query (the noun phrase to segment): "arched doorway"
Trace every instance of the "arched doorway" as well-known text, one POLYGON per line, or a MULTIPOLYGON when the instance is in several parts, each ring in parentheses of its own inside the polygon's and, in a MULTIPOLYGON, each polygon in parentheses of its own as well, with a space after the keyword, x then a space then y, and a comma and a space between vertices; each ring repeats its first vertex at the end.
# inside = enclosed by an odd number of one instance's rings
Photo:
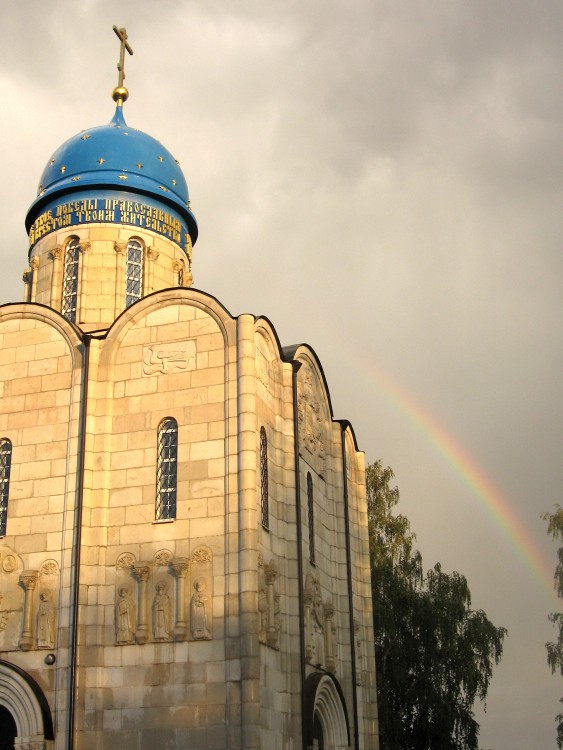
POLYGON ((304 718, 305 746, 317 750, 348 750, 350 746, 350 736, 345 699, 338 681, 332 674, 324 673, 312 673, 305 681, 305 708, 306 714, 304 718))
POLYGON ((0 660, 0 744, 1 750, 14 750, 16 737, 18 746, 39 742, 46 748, 51 748, 54 737, 51 713, 45 696, 35 681, 25 671, 13 664, 0 660))
POLYGON ((17 728, 16 723, 11 713, 5 706, 0 705, 0 750, 14 750, 15 739, 17 735, 17 728))

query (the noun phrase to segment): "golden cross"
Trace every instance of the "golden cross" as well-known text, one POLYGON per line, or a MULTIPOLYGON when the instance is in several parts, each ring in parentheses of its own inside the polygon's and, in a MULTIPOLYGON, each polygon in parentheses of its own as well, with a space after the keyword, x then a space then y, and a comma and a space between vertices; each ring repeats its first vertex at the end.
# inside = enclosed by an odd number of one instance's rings
POLYGON ((113 29, 120 40, 121 44, 120 49, 120 59, 117 65, 117 68, 119 72, 118 87, 123 87, 123 82, 125 77, 124 68, 124 54, 126 49, 130 55, 133 55, 133 51, 127 41, 127 34, 125 28, 119 28, 114 24, 113 29))

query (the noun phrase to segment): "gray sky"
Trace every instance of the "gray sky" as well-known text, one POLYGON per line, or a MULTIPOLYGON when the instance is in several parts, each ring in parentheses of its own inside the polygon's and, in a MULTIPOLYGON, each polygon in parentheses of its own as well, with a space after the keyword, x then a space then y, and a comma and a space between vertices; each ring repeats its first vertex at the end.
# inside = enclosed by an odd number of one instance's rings
POLYGON ((549 589, 557 552, 539 515, 563 500, 561 457, 562 283, 562 130, 563 6, 559 0, 355 0, 213 1, 95 0, 43 2, 4 0, 1 11, 3 46, 0 64, 3 251, 0 302, 20 300, 26 255, 24 217, 50 153, 72 134, 112 119, 118 44, 110 26, 126 26, 135 56, 126 60, 126 122, 160 139, 182 163, 201 233, 193 254, 195 285, 219 298, 232 313, 267 314, 284 344, 310 342, 324 365, 336 418, 349 417, 369 461, 380 458, 394 469, 402 497, 400 510, 409 517, 427 568, 438 562, 467 576, 475 609, 484 609, 493 623, 509 628, 504 657, 492 680, 486 715, 479 711, 482 747, 497 750, 547 750, 555 747, 555 717, 563 685, 547 668, 544 644, 554 633, 546 619, 556 600, 549 589))

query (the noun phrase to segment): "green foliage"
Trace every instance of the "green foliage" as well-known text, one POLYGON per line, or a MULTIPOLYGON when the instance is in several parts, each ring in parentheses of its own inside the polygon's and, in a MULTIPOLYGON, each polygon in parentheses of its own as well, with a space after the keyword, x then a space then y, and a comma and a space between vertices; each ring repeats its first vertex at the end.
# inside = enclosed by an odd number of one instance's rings
MULTIPOLYGON (((558 670, 563 677, 563 613, 559 612, 549 613, 548 618, 556 628, 559 633, 556 642, 546 642, 547 660, 553 674, 558 670)), ((563 540, 563 509, 557 504, 555 512, 551 514, 547 513, 542 514, 542 518, 548 522, 547 532, 556 540, 563 540)), ((554 575, 556 591, 559 597, 563 599, 563 547, 558 548, 558 561, 554 575)), ((557 726, 557 742, 559 749, 563 748, 563 712, 556 716, 557 726)))
POLYGON ((415 537, 407 517, 391 513, 399 501, 399 488, 389 486, 394 473, 379 461, 368 466, 366 471, 372 571, 375 639, 381 750, 476 750, 479 727, 473 716, 472 708, 476 698, 485 701, 494 665, 500 661, 506 629, 494 627, 483 612, 470 610, 470 592, 465 577, 457 573, 445 574, 438 563, 424 575, 421 554, 413 548, 415 537))

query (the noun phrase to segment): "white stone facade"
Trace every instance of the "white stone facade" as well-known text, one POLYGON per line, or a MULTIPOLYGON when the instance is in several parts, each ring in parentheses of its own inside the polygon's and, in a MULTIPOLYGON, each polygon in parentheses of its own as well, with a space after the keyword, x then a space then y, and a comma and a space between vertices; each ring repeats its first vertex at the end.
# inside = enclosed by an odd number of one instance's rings
POLYGON ((16 747, 141 750, 188 748, 195 750, 305 750, 312 747, 377 749, 375 677, 364 464, 349 423, 334 420, 322 368, 311 347, 282 349, 269 321, 244 314, 235 319, 212 297, 191 287, 191 260, 172 241, 127 227, 90 224, 49 235, 36 244, 26 276, 26 302, 0 307, 0 438, 12 444, 5 533, 0 539, 0 723, 12 717, 17 728, 16 747), (175 513, 157 520, 158 427, 169 418, 177 424, 175 513), (61 316, 62 253, 70 237, 79 237, 83 258, 78 281, 76 325, 61 316), (145 253, 142 298, 125 310, 123 247, 131 237, 141 239, 145 253))

